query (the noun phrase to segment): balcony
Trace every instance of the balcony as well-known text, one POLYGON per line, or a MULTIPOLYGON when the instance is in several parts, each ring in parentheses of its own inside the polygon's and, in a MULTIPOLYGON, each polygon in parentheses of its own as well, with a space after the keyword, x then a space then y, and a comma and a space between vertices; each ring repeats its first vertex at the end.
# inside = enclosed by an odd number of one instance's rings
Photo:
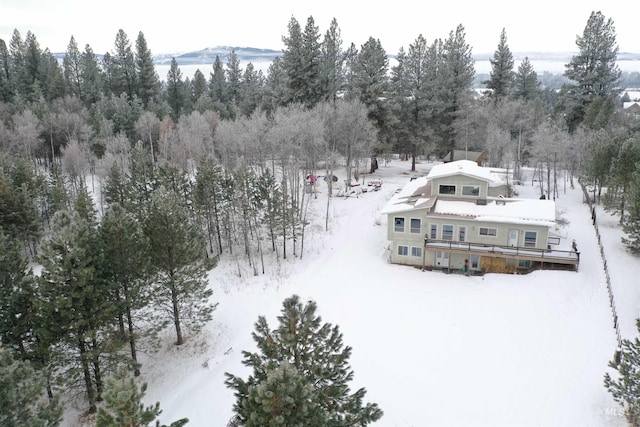
POLYGON ((433 251, 482 256, 493 258, 524 260, 540 263, 543 268, 544 264, 559 265, 568 267, 572 266, 577 271, 580 259, 580 254, 574 242, 572 250, 542 249, 527 247, 504 246, 444 240, 437 240, 425 238, 424 247, 426 251, 433 251))

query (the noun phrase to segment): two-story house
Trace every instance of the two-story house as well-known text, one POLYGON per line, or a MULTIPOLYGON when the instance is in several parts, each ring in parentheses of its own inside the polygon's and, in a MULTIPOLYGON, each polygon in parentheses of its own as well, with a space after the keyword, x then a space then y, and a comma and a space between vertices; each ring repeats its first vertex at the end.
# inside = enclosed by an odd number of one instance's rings
POLYGON ((388 218, 388 238, 391 243, 391 263, 459 271, 467 263, 471 272, 509 272, 528 271, 534 268, 577 268, 579 257, 575 245, 564 250, 558 249, 559 238, 550 239, 550 231, 555 225, 556 218, 555 203, 549 200, 506 198, 508 186, 498 175, 472 161, 462 160, 434 166, 427 176, 412 180, 385 205, 383 212, 388 218))

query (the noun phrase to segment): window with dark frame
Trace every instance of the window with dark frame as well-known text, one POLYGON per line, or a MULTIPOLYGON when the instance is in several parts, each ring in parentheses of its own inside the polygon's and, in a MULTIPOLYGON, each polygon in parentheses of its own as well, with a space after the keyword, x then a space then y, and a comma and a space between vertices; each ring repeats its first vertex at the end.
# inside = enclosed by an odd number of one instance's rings
POLYGON ((439 188, 439 194, 444 195, 455 195, 456 191, 456 186, 454 185, 440 185, 439 188))
POLYGON ((421 233, 421 219, 417 218, 411 218, 410 223, 410 232, 413 233, 421 233))
POLYGON ((525 231, 524 240, 524 246, 527 247, 534 247, 536 246, 537 238, 537 232, 533 231, 525 231))
POLYGON ((497 235, 497 229, 493 228, 481 227, 479 229, 479 235, 483 236, 496 237, 497 235))

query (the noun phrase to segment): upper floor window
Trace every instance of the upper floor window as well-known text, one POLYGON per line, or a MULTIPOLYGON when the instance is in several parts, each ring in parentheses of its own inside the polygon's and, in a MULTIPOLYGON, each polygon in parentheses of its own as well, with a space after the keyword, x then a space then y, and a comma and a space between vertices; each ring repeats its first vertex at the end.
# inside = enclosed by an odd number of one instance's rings
POLYGON ((411 218, 410 223, 410 232, 413 233, 420 233, 421 231, 421 219, 417 218, 411 218))
POLYGON ((479 196, 480 192, 480 187, 478 186, 472 186, 464 185, 462 188, 462 195, 465 196, 479 196))
POLYGON ((439 194, 446 195, 455 195, 456 191, 456 186, 454 185, 439 185, 439 194))
POLYGON ((430 239, 434 240, 437 239, 437 228, 438 228, 437 224, 431 224, 430 227, 430 239))
POLYGON ((462 226, 460 226, 459 229, 459 239, 457 239, 461 242, 465 242, 466 240, 466 227, 462 226))
POLYGON ((442 228, 442 240, 453 240, 454 229, 454 225, 443 225, 442 228))
POLYGON ((488 236, 493 237, 497 236, 497 229, 493 228, 481 227, 479 229, 479 235, 484 236, 488 236))
POLYGON ((525 231, 524 236, 524 246, 527 247, 534 247, 536 246, 537 238, 537 232, 533 231, 525 231))
POLYGON ((395 217, 394 222, 394 231, 399 232, 404 232, 405 222, 405 218, 403 217, 395 217))

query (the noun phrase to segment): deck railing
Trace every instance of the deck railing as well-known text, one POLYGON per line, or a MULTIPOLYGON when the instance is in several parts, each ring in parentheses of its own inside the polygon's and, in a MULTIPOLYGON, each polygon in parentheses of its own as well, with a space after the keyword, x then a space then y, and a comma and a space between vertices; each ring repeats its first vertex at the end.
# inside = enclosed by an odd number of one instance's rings
POLYGON ((442 240, 425 238, 425 249, 438 249, 444 251, 460 251, 477 252, 498 255, 496 254, 507 256, 534 258, 551 261, 560 261, 566 263, 579 264, 580 254, 576 247, 572 250, 541 249, 539 248, 485 244, 447 240, 442 240))

